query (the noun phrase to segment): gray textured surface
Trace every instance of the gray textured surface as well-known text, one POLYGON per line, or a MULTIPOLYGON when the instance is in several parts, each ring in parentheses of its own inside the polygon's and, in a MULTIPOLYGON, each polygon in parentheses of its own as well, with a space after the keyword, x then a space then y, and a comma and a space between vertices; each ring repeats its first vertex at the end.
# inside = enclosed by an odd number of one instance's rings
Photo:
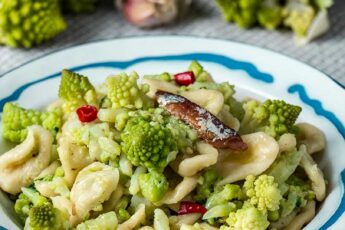
POLYGON ((213 0, 194 0, 192 9, 185 18, 174 24, 165 27, 152 30, 143 30, 136 28, 125 21, 119 12, 114 10, 111 4, 103 2, 95 14, 83 16, 68 16, 69 29, 54 40, 34 49, 29 50, 15 49, 4 47, 0 47, 0 75, 11 69, 40 56, 55 50, 81 43, 104 39, 133 36, 148 35, 177 34, 226 39, 255 45, 273 50, 282 53, 309 64, 323 71, 345 85, 345 0, 338 0, 330 11, 330 17, 332 25, 330 30, 327 34, 308 45, 303 47, 298 47, 294 45, 291 32, 285 31, 266 31, 259 28, 255 28, 250 30, 243 30, 239 29, 235 26, 224 23, 217 9, 213 0))

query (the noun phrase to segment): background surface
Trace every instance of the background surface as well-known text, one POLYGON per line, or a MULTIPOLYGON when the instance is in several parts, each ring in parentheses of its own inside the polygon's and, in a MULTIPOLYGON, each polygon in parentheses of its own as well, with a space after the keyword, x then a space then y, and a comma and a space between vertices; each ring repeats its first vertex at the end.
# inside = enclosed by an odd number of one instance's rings
POLYGON ((258 28, 254 28, 250 30, 244 30, 238 29, 235 25, 227 24, 223 21, 219 12, 213 0, 194 0, 191 9, 185 17, 173 24, 152 30, 145 30, 139 29, 127 23, 123 18, 119 11, 115 11, 112 4, 103 2, 98 8, 96 12, 90 15, 78 16, 67 16, 69 26, 67 31, 58 36, 56 39, 41 46, 30 50, 20 49, 14 49, 6 47, 0 47, 0 75, 11 69, 40 56, 63 48, 82 43, 111 38, 146 35, 191 35, 195 36, 217 38, 242 42, 270 49, 289 56, 311 65, 329 75, 345 86, 345 0, 338 0, 330 10, 331 29, 327 34, 319 38, 308 45, 303 47, 298 47, 294 45, 291 32, 287 31, 268 31, 258 28))

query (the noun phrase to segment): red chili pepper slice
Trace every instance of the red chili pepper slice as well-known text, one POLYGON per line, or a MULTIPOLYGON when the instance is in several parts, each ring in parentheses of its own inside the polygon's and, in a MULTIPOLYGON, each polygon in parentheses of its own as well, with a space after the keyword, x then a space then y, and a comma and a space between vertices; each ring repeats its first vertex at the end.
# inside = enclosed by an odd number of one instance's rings
POLYGON ((178 213, 180 215, 188 214, 192 213, 196 213, 205 214, 207 211, 207 209, 202 205, 201 204, 188 201, 183 201, 180 203, 180 207, 178 213))
POLYGON ((97 119, 97 115, 98 111, 96 107, 94 106, 89 105, 85 105, 80 107, 76 110, 76 112, 80 121, 83 122, 91 122, 97 119))
POLYGON ((179 73, 174 75, 175 80, 178 85, 182 85, 187 86, 194 83, 195 81, 195 77, 193 72, 191 71, 186 71, 188 72, 179 73))

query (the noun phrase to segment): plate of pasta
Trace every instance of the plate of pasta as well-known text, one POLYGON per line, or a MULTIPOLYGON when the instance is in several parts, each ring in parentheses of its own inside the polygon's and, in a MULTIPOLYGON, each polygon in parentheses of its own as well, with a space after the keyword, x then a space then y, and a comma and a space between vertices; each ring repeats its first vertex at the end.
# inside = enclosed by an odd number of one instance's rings
POLYGON ((190 37, 158 36, 154 37, 127 38, 89 43, 66 49, 46 55, 9 72, 0 77, 0 112, 1 116, 0 165, 0 229, 68 229, 171 230, 292 229, 341 229, 344 223, 345 199, 344 191, 345 173, 345 159, 342 155, 345 148, 345 123, 344 88, 320 71, 292 59, 270 51, 234 42, 190 37))

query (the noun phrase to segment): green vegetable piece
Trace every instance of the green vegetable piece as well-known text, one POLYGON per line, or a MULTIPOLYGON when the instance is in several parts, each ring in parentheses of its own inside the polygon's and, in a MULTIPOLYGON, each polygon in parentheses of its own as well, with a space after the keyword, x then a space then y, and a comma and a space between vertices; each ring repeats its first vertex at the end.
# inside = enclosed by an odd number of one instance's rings
POLYGON ((244 198, 244 195, 240 186, 238 185, 230 184, 226 184, 222 189, 221 191, 213 193, 207 200, 206 205, 206 209, 209 209, 218 205, 224 204, 235 199, 236 199, 240 200, 244 198))
POLYGON ((229 202, 230 203, 218 205, 213 207, 210 209, 203 215, 202 219, 205 220, 216 218, 226 217, 229 216, 230 212, 233 212, 237 210, 236 204, 229 202))
POLYGON ((12 142, 19 143, 25 140, 27 133, 27 127, 34 125, 40 125, 52 132, 54 137, 61 128, 62 122, 62 118, 60 113, 54 111, 52 112, 42 112, 34 110, 22 108, 15 104, 9 102, 5 104, 3 112, 3 118, 2 122, 3 126, 3 137, 8 140, 12 142))
POLYGON ((59 96, 64 102, 63 106, 63 110, 67 113, 73 112, 79 107, 88 104, 96 106, 97 104, 97 98, 95 89, 87 77, 70 71, 65 69, 62 73, 61 81, 59 89, 59 96))
POLYGON ((138 166, 140 165, 150 169, 155 169, 159 171, 163 171, 163 170, 171 160, 175 159, 177 152, 177 147, 175 141, 171 132, 168 128, 162 127, 161 124, 147 120, 142 117, 134 117, 129 119, 126 126, 121 135, 122 141, 122 150, 123 152, 131 162, 133 165, 138 166))
POLYGON ((279 209, 280 201, 282 200, 282 196, 277 183, 274 181, 274 177, 263 174, 257 178, 251 175, 247 177, 243 186, 243 187, 251 205, 256 206, 260 211, 264 212, 271 211, 275 211, 279 209))
POLYGON ((108 97, 112 102, 112 107, 114 108, 145 109, 153 107, 153 101, 145 95, 149 90, 148 85, 143 85, 139 88, 137 81, 139 77, 137 73, 133 72, 129 76, 124 73, 117 76, 112 76, 107 78, 106 83, 108 91, 108 97))
POLYGON ((66 29, 66 24, 60 12, 59 1, 60 0, 2 0, 0 6, 0 44, 7 45, 13 47, 21 47, 30 48, 53 38, 66 29))
POLYGON ((198 184, 197 188, 196 189, 196 194, 195 199, 200 202, 204 201, 213 193, 215 184, 219 180, 219 176, 217 174, 215 169, 208 169, 203 175, 203 180, 201 184, 198 184))
POLYGON ((204 68, 200 63, 196 61, 192 61, 188 69, 194 73, 195 78, 196 82, 207 82, 211 80, 212 79, 209 73, 208 72, 204 70, 204 68))
POLYGON ((219 7, 223 14, 225 20, 229 22, 233 22, 235 20, 235 16, 238 12, 238 1, 234 0, 216 0, 217 3, 219 7))
POLYGON ((118 225, 118 220, 115 212, 112 212, 114 211, 99 215, 98 217, 94 219, 88 220, 82 223, 77 226, 76 230, 116 230, 118 225))
POLYGON ((62 6, 64 11, 69 12, 75 14, 79 14, 90 13, 95 11, 96 7, 97 0, 62 0, 62 6))
POLYGON ((246 102, 243 106, 244 110, 245 110, 245 114, 241 122, 240 130, 239 131, 241 135, 255 132, 259 131, 263 131, 275 138, 278 138, 282 135, 286 133, 293 133, 295 129, 294 125, 301 111, 301 107, 289 104, 284 101, 280 100, 267 100, 262 104, 254 100, 246 102))
POLYGON ((162 199, 168 190, 169 186, 169 184, 166 178, 163 174, 158 172, 152 169, 149 173, 140 175, 139 178, 139 183, 142 194, 145 198, 152 202, 156 202, 162 199))
POLYGON ((50 203, 45 203, 47 204, 33 206, 30 211, 29 216, 29 222, 30 230, 57 230, 64 229, 65 221, 62 216, 62 215, 58 209, 54 208, 52 204, 50 203))
POLYGON ((276 29, 280 24, 283 20, 282 9, 277 1, 278 0, 263 0, 263 4, 260 7, 257 13, 257 17, 259 24, 267 29, 272 30, 276 29))
POLYGON ((303 153, 302 151, 294 150, 293 151, 281 153, 279 156, 271 166, 267 169, 266 174, 274 177, 276 182, 280 184, 284 183, 287 179, 291 176, 298 166, 301 160, 303 153))
POLYGON ((265 230, 269 226, 269 222, 267 219, 267 215, 256 208, 252 206, 248 205, 246 205, 241 209, 240 209, 235 212, 231 212, 226 220, 226 223, 230 226, 228 227, 222 228, 220 229, 227 230, 235 229, 238 230, 245 230, 249 229, 254 230, 265 230))

